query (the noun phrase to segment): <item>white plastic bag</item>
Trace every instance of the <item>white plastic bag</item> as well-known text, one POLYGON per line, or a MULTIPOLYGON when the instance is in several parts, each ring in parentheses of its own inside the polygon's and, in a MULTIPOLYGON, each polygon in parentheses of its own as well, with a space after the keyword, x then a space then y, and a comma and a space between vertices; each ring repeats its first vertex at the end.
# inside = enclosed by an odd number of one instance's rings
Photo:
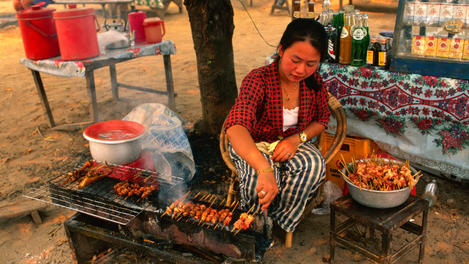
POLYGON ((342 192, 341 188, 337 186, 337 185, 330 181, 327 181, 324 186, 324 199, 321 205, 323 206, 316 208, 315 207, 312 211, 313 214, 322 215, 331 213, 330 212, 330 203, 339 198, 342 196, 342 192))
POLYGON ((186 183, 192 179, 195 173, 195 165, 190 145, 187 137, 182 127, 182 123, 179 117, 171 110, 162 104, 153 103, 139 105, 122 119, 138 122, 145 127, 146 134, 143 139, 142 145, 143 149, 150 151, 152 154, 155 169, 161 179, 165 180, 169 183, 176 183, 182 178, 186 183))

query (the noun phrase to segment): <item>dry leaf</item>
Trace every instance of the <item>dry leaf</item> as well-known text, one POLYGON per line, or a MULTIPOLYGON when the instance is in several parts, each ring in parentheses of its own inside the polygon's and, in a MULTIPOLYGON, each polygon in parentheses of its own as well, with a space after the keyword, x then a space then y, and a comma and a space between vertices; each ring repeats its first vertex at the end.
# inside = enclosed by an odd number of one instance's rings
POLYGON ((9 158, 7 156, 6 158, 2 158, 1 161, 2 164, 6 164, 4 163, 8 162, 9 158))
POLYGON ((25 154, 29 154, 32 150, 31 146, 30 148, 29 148, 25 150, 25 154))

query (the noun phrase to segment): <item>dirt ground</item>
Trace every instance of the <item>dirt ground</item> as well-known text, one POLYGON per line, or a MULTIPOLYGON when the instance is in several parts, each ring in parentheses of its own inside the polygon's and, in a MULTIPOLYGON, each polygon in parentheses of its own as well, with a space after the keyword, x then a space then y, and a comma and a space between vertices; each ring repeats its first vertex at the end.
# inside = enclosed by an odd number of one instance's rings
MULTIPOLYGON (((25 199, 20 195, 30 187, 43 183, 46 177, 58 175, 67 171, 89 154, 87 143, 82 136, 82 131, 56 131, 49 129, 29 70, 18 62, 24 55, 19 27, 12 25, 0 29, 0 92, 0 208, 12 202, 25 199)), ((467 186, 426 173, 417 186, 417 195, 422 194, 425 184, 435 178, 439 186, 438 203, 429 211, 425 263, 469 263, 469 232, 467 228, 469 217, 467 186)), ((43 223, 39 225, 34 224, 30 217, 16 218, 0 224, 0 263, 72 263, 71 252, 61 223, 75 212, 61 208, 50 206, 42 213, 43 223)), ((273 53, 283 30, 290 19, 285 11, 277 11, 270 16, 271 0, 256 0, 246 13, 239 1, 233 0, 235 29, 233 39, 235 66, 238 86, 243 77, 252 69, 263 65, 267 56, 273 53), (249 17, 253 19, 262 36, 256 30, 249 17)), ((184 127, 189 131, 201 116, 201 108, 195 55, 187 12, 179 14, 176 6, 171 5, 165 19, 167 33, 165 38, 174 41, 178 53, 172 57, 172 69, 174 75, 177 113, 185 120, 184 127)), ((282 247, 282 236, 276 237, 276 245, 266 254, 265 263, 321 263, 328 255, 329 215, 311 215, 301 223, 294 235, 292 249, 282 247)), ((66 78, 43 75, 43 80, 48 98, 57 124, 89 121, 89 105, 84 78, 66 78)), ((149 102, 166 103, 167 97, 120 89, 120 101, 112 101, 108 69, 95 70, 95 76, 100 120, 120 119, 138 104, 149 102)), ((145 57, 117 65, 118 79, 124 82, 146 87, 164 88, 164 79, 162 57, 145 57)), ((198 150, 198 141, 191 141, 199 171, 211 173, 216 172, 215 176, 226 176, 227 172, 219 158, 204 158, 206 152, 198 150)), ((393 30, 395 18, 393 13, 369 13, 370 30, 373 35, 383 30, 393 30)), ((370 263, 364 257, 339 248, 336 252, 336 263, 370 263)), ((11 1, 0 0, 0 18, 13 13, 11 1)), ((400 263, 415 263, 419 252, 415 250, 400 263)), ((212 149, 217 150, 216 138, 212 138, 214 143, 212 149)))

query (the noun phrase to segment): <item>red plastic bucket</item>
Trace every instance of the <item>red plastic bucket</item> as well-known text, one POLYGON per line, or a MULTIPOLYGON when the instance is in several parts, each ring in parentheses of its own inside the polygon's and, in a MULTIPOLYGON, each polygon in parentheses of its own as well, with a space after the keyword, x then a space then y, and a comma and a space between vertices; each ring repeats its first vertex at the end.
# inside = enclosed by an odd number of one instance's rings
POLYGON ((52 13, 56 9, 47 8, 43 8, 39 5, 34 5, 32 8, 21 11, 17 13, 18 24, 20 28, 26 57, 35 60, 44 59, 57 56, 60 54, 55 25, 52 17, 52 13))
POLYGON ((164 21, 156 17, 152 18, 147 18, 145 19, 143 24, 145 31, 146 42, 149 43, 159 43, 163 40, 162 39, 165 34, 165 30, 164 21))
POLYGON ((130 31, 135 33, 134 34, 135 38, 135 42, 138 43, 145 42, 145 33, 143 25, 143 23, 146 17, 146 13, 142 11, 138 11, 136 12, 132 12, 128 14, 128 19, 130 27, 130 31))
POLYGON ((99 55, 99 48, 97 38, 97 31, 99 31, 99 26, 93 10, 92 8, 75 8, 72 4, 70 9, 61 10, 53 12, 53 16, 55 21, 57 32, 61 56, 63 60, 77 60, 95 57, 99 55))

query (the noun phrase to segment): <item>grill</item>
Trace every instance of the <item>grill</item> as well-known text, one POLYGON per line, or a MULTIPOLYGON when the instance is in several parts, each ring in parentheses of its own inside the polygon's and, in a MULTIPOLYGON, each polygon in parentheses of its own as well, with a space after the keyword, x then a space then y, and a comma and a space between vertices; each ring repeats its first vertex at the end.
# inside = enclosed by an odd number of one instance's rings
MULTIPOLYGON (((122 225, 127 225, 138 215, 144 210, 158 204, 158 196, 163 197, 177 188, 181 188, 183 184, 182 178, 178 178, 172 177, 171 182, 161 180, 155 172, 120 165, 110 164, 105 164, 94 161, 97 164, 113 166, 113 170, 111 175, 100 180, 80 189, 78 187, 79 182, 66 182, 68 175, 62 175, 48 179, 46 184, 30 189, 24 196, 37 200, 63 207, 122 225), (154 191, 150 196, 145 199, 140 199, 133 197, 125 198, 116 194, 113 187, 117 183, 126 180, 137 182, 144 182, 149 185, 156 185, 164 191, 154 191)), ((74 169, 78 171, 84 164, 84 163, 74 169)))

